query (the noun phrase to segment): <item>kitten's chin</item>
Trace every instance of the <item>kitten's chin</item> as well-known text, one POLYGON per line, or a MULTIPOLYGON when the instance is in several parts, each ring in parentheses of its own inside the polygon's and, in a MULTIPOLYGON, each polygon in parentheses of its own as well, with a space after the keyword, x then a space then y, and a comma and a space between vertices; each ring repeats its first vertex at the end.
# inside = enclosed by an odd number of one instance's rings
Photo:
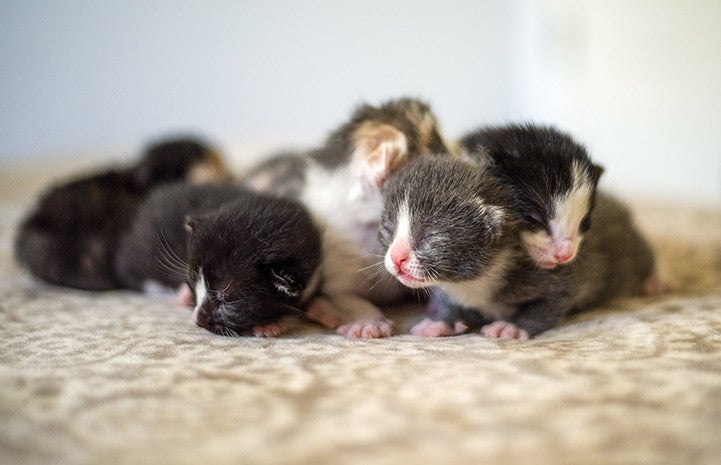
POLYGON ((539 261, 537 262, 536 262, 538 267, 540 268, 549 270, 554 269, 557 267, 558 263, 553 261, 539 261))
POLYGON ((405 286, 411 288, 418 289, 428 287, 433 285, 433 283, 425 279, 417 278, 409 274, 405 273, 399 273, 394 276, 405 286))

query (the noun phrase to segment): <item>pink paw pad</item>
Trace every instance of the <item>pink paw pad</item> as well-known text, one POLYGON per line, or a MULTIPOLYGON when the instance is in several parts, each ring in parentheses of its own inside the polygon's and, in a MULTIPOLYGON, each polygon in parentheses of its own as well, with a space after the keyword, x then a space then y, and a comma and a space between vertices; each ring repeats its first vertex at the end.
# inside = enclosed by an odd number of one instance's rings
POLYGON ((344 336, 352 338, 375 338, 388 337, 392 335, 392 329, 393 323, 387 319, 374 319, 370 320, 362 320, 356 321, 340 326, 337 330, 338 333, 344 336))
POLYGON ((504 339, 514 339, 525 340, 529 339, 529 335, 526 331, 521 329, 510 323, 503 321, 497 321, 481 327, 481 334, 489 338, 504 339))
POLYGON ((444 322, 430 319, 424 319, 415 325, 409 330, 411 335, 423 337, 436 337, 451 336, 456 334, 453 328, 444 322))
POLYGON ((271 323, 266 325, 253 327, 252 331, 254 336, 259 337, 277 337, 283 334, 283 327, 279 324, 275 323, 271 323))

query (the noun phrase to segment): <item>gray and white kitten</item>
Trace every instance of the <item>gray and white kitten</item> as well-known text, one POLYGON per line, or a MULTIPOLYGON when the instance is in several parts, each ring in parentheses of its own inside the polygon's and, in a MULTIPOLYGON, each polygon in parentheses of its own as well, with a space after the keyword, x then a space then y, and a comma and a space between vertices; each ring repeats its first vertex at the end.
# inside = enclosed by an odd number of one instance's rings
POLYGON ((523 247, 521 228, 515 214, 512 196, 486 167, 455 159, 428 158, 412 161, 401 171, 389 179, 384 189, 385 203, 379 237, 385 249, 385 265, 388 271, 406 286, 414 288, 435 288, 440 298, 436 300, 440 313, 433 319, 423 321, 412 329, 412 333, 427 336, 449 335, 477 329, 488 337, 525 339, 553 327, 568 313, 590 308, 618 296, 642 292, 646 280, 654 276, 654 256, 647 242, 636 229, 626 208, 610 196, 599 192, 592 215, 593 228, 589 229, 575 259, 566 265, 549 269, 539 268, 523 247))
POLYGON ((251 171, 245 182, 256 190, 296 198, 309 209, 322 226, 323 262, 321 267, 323 276, 321 295, 309 304, 309 314, 329 327, 337 327, 339 333, 351 337, 384 337, 392 334, 392 324, 376 305, 397 301, 408 291, 383 271, 378 259, 383 253, 376 237, 382 209, 381 189, 389 175, 400 170, 410 159, 435 153, 449 153, 450 148, 441 135, 436 118, 427 104, 416 99, 403 98, 389 101, 379 106, 363 105, 355 110, 349 120, 329 135, 324 145, 305 154, 283 155, 269 160, 251 171))

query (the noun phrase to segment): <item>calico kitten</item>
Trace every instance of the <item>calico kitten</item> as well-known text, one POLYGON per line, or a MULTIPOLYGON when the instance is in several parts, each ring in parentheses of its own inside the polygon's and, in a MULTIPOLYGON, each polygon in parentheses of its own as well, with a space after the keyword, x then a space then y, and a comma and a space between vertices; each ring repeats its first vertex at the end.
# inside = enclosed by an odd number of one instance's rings
POLYGON ((379 238, 386 250, 385 265, 390 274, 406 286, 414 288, 436 287, 439 297, 440 312, 435 321, 425 320, 412 329, 412 333, 427 336, 447 335, 478 329, 488 337, 525 339, 554 326, 569 312, 586 309, 603 303, 614 297, 641 292, 647 280, 654 276, 654 256, 648 244, 636 229, 626 208, 610 196, 599 192, 592 215, 594 227, 589 229, 574 261, 552 269, 539 269, 523 248, 523 225, 515 217, 513 196, 488 168, 460 160, 433 158, 415 160, 388 181, 384 194, 385 204, 379 238))
POLYGON ((330 134, 323 146, 306 154, 281 156, 270 160, 250 172, 246 182, 255 189, 298 198, 323 225, 323 294, 311 303, 309 313, 316 316, 329 326, 339 326, 338 333, 352 337, 382 337, 392 334, 391 323, 376 305, 392 302, 404 296, 406 291, 377 267, 381 250, 377 240, 377 232, 382 206, 381 189, 389 175, 399 170, 411 159, 435 153, 449 153, 451 149, 441 136, 436 118, 427 104, 416 99, 402 98, 384 103, 380 106, 362 105, 355 110, 348 121, 330 134))

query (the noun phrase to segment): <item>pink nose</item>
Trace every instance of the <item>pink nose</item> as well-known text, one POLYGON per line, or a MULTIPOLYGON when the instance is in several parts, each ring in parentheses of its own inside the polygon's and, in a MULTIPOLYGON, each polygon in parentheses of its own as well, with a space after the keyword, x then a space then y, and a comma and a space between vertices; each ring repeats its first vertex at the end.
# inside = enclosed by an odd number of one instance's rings
POLYGON ((404 263, 408 261, 411 251, 410 247, 407 241, 403 240, 397 240, 391 245, 390 254, 391 260, 396 268, 397 271, 402 271, 404 263))
POLYGON ((201 305, 195 308, 192 316, 194 321, 196 325, 204 328, 208 328, 210 321, 210 312, 204 307, 201 305))
POLYGON ((573 242, 569 239, 564 239, 556 243, 555 242, 554 252, 554 256, 558 263, 564 263, 572 259, 575 253, 573 242))

